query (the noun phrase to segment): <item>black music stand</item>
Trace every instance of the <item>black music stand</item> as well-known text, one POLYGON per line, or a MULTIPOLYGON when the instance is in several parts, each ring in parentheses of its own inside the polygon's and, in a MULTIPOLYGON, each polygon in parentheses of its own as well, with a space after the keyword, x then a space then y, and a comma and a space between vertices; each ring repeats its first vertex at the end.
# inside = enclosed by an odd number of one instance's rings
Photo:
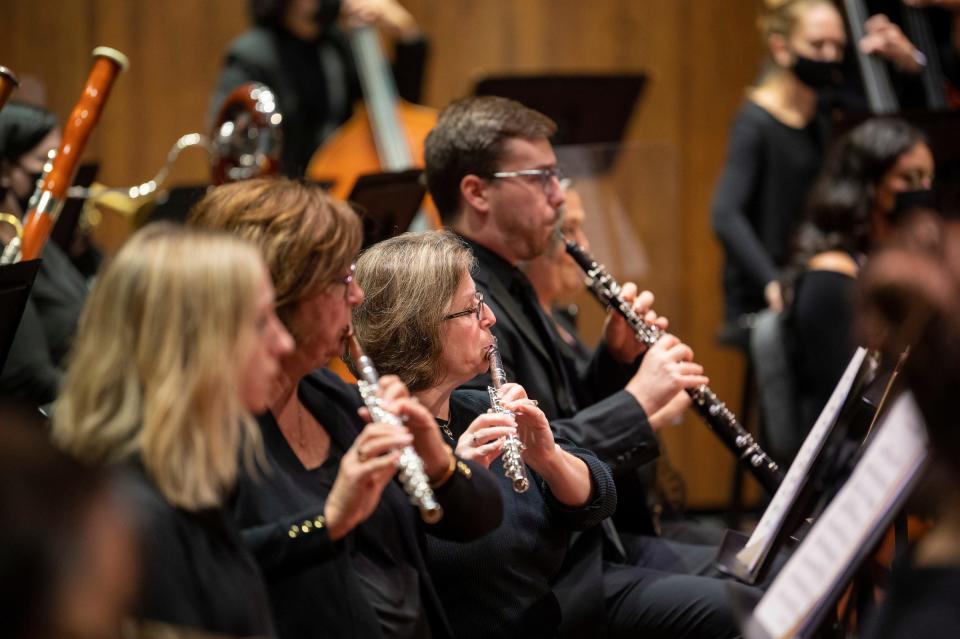
MULTIPOLYGON (((627 126, 647 84, 648 78, 644 73, 626 74, 568 74, 525 76, 494 76, 478 80, 473 93, 479 96, 492 95, 511 98, 550 117, 557 123, 558 129, 552 139, 553 145, 615 145, 621 143, 625 136, 627 126)), ((599 172, 606 172, 615 160, 614 154, 604 154, 600 164, 594 167, 599 172)))
POLYGON ((718 552, 716 566, 722 572, 748 584, 755 584, 766 579, 774 560, 782 549, 796 539, 808 518, 815 517, 821 513, 849 475, 868 428, 881 408, 879 399, 890 378, 889 372, 877 373, 871 365, 869 357, 865 357, 857 371, 855 379, 834 421, 829 427, 821 448, 810 464, 807 474, 803 477, 795 496, 775 532, 771 544, 760 562, 752 570, 739 561, 737 555, 745 547, 748 537, 734 530, 727 530, 718 552))
POLYGON ((21 320, 32 286, 38 272, 41 260, 37 259, 13 264, 0 266, 0 373, 2 371, 21 320))
POLYGON ((422 169, 411 169, 410 170, 362 175, 358 178, 349 196, 348 200, 361 217, 363 224, 363 249, 404 232, 409 228, 420 208, 426 193, 426 188, 421 179, 422 169))
MULTIPOLYGON (((70 248, 76 235, 79 220, 86 198, 68 197, 55 224, 50 237, 64 252, 70 255, 70 248)), ((99 162, 82 164, 78 169, 72 185, 86 188, 91 186, 100 168, 99 162)))

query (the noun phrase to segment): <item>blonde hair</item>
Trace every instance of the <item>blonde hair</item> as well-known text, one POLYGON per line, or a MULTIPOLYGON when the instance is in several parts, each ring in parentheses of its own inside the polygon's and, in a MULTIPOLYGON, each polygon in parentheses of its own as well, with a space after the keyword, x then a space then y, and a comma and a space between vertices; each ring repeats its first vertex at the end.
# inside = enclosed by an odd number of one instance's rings
POLYGON ((821 5, 828 5, 837 8, 833 0, 767 0, 766 4, 767 8, 758 18, 757 25, 765 41, 774 34, 787 38, 792 34, 805 11, 814 6, 821 5))
POLYGON ((261 441, 257 427, 241 402, 236 372, 252 347, 256 293, 264 267, 255 249, 227 235, 193 231, 165 224, 154 224, 133 235, 99 277, 84 310, 64 387, 54 415, 53 436, 56 443, 85 462, 116 463, 138 456, 155 485, 170 503, 191 510, 217 506, 237 479, 240 452, 249 465, 260 454, 261 441))
POLYGON ((272 277, 276 293, 277 314, 289 328, 290 313, 303 299, 316 294, 342 277, 361 248, 362 230, 359 218, 349 205, 332 197, 317 185, 284 179, 260 178, 219 186, 208 193, 191 211, 189 222, 192 226, 230 232, 252 243, 260 250, 272 277))
POLYGON ((353 312, 354 329, 363 349, 373 359, 381 374, 396 374, 414 393, 434 386, 444 374, 439 365, 442 350, 441 327, 446 310, 464 275, 473 269, 475 260, 468 247, 453 234, 444 230, 418 233, 406 233, 379 243, 366 250, 357 261, 356 281, 364 291, 364 300, 353 312))

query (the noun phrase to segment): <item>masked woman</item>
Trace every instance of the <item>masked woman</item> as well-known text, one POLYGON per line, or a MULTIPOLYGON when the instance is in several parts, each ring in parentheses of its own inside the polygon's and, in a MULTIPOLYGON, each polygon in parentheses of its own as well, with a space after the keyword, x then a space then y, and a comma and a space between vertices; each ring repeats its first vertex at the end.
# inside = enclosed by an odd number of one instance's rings
POLYGON ((281 637, 326 636, 365 637, 444 637, 452 635, 425 560, 425 531, 452 540, 476 540, 501 522, 502 506, 495 478, 480 465, 458 459, 443 440, 430 415, 395 377, 381 381, 382 407, 406 420, 406 427, 380 423, 365 424, 357 412, 363 405, 356 389, 321 367, 343 352, 344 341, 351 329, 351 311, 365 296, 355 280, 353 262, 361 244, 361 221, 350 207, 329 197, 319 186, 286 180, 258 179, 222 186, 209 193, 191 213, 192 225, 226 230, 253 242, 264 257, 276 285, 278 315, 294 337, 295 349, 282 359, 280 373, 259 426, 271 472, 241 479, 233 513, 264 570, 281 637), (414 444, 444 515, 437 523, 425 525, 396 480, 398 449, 414 444))
POLYGON ((758 85, 751 89, 732 126, 726 163, 714 193, 712 208, 712 225, 726 255, 724 272, 726 339, 745 347, 750 315, 768 306, 779 311, 783 303, 777 276, 789 257, 789 242, 801 219, 806 192, 820 169, 825 128, 823 118, 817 116, 818 91, 839 80, 839 64, 846 41, 843 20, 831 0, 788 0, 769 10, 759 21, 769 52, 768 66, 758 85))
POLYGON ((407 234, 380 243, 365 251, 358 262, 357 277, 367 296, 353 313, 358 339, 380 369, 398 375, 438 422, 447 442, 464 458, 476 460, 494 471, 504 500, 505 522, 495 533, 471 544, 456 544, 430 538, 431 570, 440 587, 440 595, 457 636, 551 636, 559 624, 560 610, 549 582, 560 567, 572 532, 596 524, 613 511, 616 501, 610 470, 591 453, 554 438, 546 418, 518 384, 504 385, 501 402, 514 416, 486 412, 491 402, 486 394, 455 389, 489 368, 488 354, 493 340, 490 327, 497 321, 476 290, 470 271, 474 262, 470 250, 452 235, 441 233, 407 234), (502 455, 505 437, 517 433, 525 445, 523 456, 531 486, 525 493, 515 493, 504 475, 502 455))
POLYGON ((264 410, 281 355, 291 350, 291 339, 273 313, 273 285, 256 250, 229 236, 154 224, 139 232, 122 248, 98 280, 84 313, 63 392, 55 411, 53 437, 63 449, 89 463, 115 465, 124 471, 129 483, 124 494, 134 508, 139 522, 142 565, 137 619, 150 626, 239 637, 263 636, 273 633, 268 602, 260 572, 222 507, 234 487, 241 467, 262 455, 262 443, 250 413, 264 410))
POLYGON ((794 373, 800 422, 795 444, 796 449, 827 401, 857 346, 854 334, 855 295, 857 278, 870 250, 889 241, 902 213, 911 203, 931 205, 930 189, 934 175, 934 159, 923 133, 900 119, 872 119, 860 125, 842 137, 832 150, 810 194, 808 218, 797 237, 797 250, 785 284, 788 305, 787 326, 794 362, 794 373))

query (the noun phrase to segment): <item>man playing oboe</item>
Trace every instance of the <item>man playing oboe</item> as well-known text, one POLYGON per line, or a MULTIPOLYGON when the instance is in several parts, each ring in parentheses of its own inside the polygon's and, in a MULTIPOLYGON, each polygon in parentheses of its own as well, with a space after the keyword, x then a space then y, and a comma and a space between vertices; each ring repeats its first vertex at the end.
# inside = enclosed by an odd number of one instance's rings
MULTIPOLYGON (((522 385, 542 409, 556 433, 597 454, 619 475, 655 458, 659 451, 653 431, 672 417, 657 413, 684 389, 708 383, 688 346, 669 334, 646 351, 621 317, 609 317, 602 340, 582 376, 565 364, 557 349, 557 336, 544 317, 531 286, 516 264, 540 256, 549 245, 563 200, 554 153, 549 141, 556 127, 548 117, 505 98, 486 97, 461 100, 446 107, 426 142, 427 183, 444 223, 458 233, 479 261, 474 280, 499 321, 491 329, 498 339, 507 378, 522 385)), ((693 569, 670 545, 647 537, 624 548, 609 523, 605 528, 610 544, 604 550, 600 531, 587 532, 578 539, 554 588, 563 609, 563 633, 590 633, 605 624, 613 637, 644 632, 673 637, 723 637, 737 634, 722 583, 714 579, 678 573, 693 569)), ((623 291, 636 312, 666 328, 666 321, 649 311, 654 299, 648 291, 638 296, 634 285, 626 284, 623 291)), ((476 387, 485 389, 489 378, 477 377, 476 387)))

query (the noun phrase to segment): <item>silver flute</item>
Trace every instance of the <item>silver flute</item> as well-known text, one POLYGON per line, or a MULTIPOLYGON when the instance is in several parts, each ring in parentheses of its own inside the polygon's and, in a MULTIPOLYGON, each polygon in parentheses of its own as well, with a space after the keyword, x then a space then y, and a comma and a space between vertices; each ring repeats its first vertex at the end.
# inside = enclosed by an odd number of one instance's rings
MULTIPOLYGON (((513 490, 518 493, 522 493, 528 490, 529 483, 524 462, 522 458, 523 444, 516 435, 509 435, 504 443, 501 455, 506 477, 511 480, 513 490)), ((496 338, 493 338, 493 343, 488 351, 488 357, 490 362, 491 386, 487 386, 491 407, 495 413, 514 416, 514 413, 505 408, 501 403, 500 390, 506 379, 500 356, 496 338)))
MULTIPOLYGON (((752 436, 739 422, 734 414, 707 385, 685 390, 692 398, 692 406, 721 441, 737 458, 740 464, 753 475, 768 492, 774 493, 783 477, 777 463, 759 446, 752 436)), ((657 326, 649 324, 633 310, 632 306, 622 299, 620 285, 586 250, 575 242, 560 236, 568 253, 586 274, 585 281, 589 290, 601 303, 622 315, 635 332, 636 340, 651 347, 661 338, 662 332, 657 326)))
MULTIPOLYGON (((418 508, 423 521, 432 524, 440 520, 444 511, 436 500, 425 471, 423 462, 412 445, 408 445, 401 450, 401 455, 397 463, 399 479, 412 504, 418 508)), ((351 334, 348 338, 354 362, 359 374, 357 383, 362 398, 374 421, 396 425, 403 425, 402 420, 396 415, 385 410, 378 394, 379 375, 372 361, 362 350, 355 336, 351 334)))

